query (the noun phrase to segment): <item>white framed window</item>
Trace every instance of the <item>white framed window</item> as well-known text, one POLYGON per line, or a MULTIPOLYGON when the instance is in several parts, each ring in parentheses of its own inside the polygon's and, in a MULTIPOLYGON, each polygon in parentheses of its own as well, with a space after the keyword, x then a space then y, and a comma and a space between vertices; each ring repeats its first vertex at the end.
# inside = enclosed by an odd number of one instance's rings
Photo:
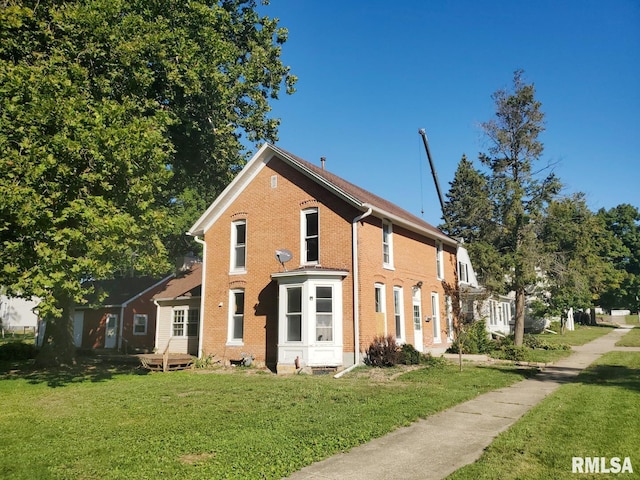
POLYGON ((302 286, 290 286, 286 288, 286 331, 285 342, 302 342, 302 286))
POLYGON ((375 313, 385 313, 385 288, 384 284, 376 283, 374 286, 374 291, 375 313))
POLYGON ((246 272, 246 253, 247 225, 246 220, 240 220, 232 222, 231 241, 231 267, 230 265, 231 272, 240 273, 246 272))
POLYGON ((438 343, 442 342, 440 332, 441 329, 440 324, 440 315, 439 294, 435 292, 431 292, 432 314, 432 319, 433 333, 434 343, 438 343))
POLYGON ((388 268, 393 268, 393 230, 391 221, 383 220, 382 225, 382 237, 383 259, 383 267, 388 268))
POLYGON ((393 290, 394 310, 395 329, 396 335, 396 339, 401 342, 404 342, 405 338, 404 314, 403 295, 403 291, 402 287, 395 286, 393 290))
POLYGON ((490 325, 497 325, 498 315, 498 302, 494 300, 490 300, 489 302, 490 314, 490 325))
POLYGON ((464 262, 459 261, 458 264, 458 271, 459 281, 461 282, 468 283, 469 279, 468 272, 468 265, 464 262))
POLYGON ((147 334, 148 316, 147 314, 134 314, 133 321, 133 335, 143 335, 147 334))
POLYGON ((173 309, 172 328, 172 336, 177 337, 198 337, 199 310, 197 309, 185 307, 177 307, 173 309))
POLYGON ((501 304, 503 315, 503 321, 505 326, 508 326, 511 320, 511 306, 509 302, 504 302, 501 304))
POLYGON ((232 344, 243 344, 244 326, 245 296, 245 291, 242 289, 235 289, 230 291, 229 302, 229 315, 228 336, 227 343, 232 344))
POLYGON ((309 208, 311 209, 306 209, 301 212, 301 248, 302 254, 301 256, 303 264, 319 264, 319 215, 318 208, 309 208))
POLYGON ((454 341, 454 333, 453 310, 453 304, 451 295, 446 295, 445 300, 447 324, 447 336, 449 341, 454 341))
POLYGON ((332 286, 323 286, 317 285, 315 288, 315 300, 316 322, 316 341, 321 342, 333 342, 334 337, 333 333, 334 327, 333 296, 333 290, 332 286))
POLYGON ((444 279, 444 264, 443 245, 441 241, 436 241, 436 271, 438 280, 444 279))

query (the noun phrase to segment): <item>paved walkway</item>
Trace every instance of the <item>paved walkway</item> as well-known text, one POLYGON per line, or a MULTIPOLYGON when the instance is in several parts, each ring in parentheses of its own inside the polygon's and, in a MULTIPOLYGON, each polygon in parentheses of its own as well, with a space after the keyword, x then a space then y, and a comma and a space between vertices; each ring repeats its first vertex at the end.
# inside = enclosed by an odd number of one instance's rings
MULTIPOLYGON (((621 327, 583 346, 573 347, 574 354, 546 368, 533 378, 521 381, 508 387, 488 392, 466 402, 397 430, 343 454, 339 454, 306 467, 290 476, 289 480, 368 480, 374 478, 411 480, 442 479, 463 466, 476 461, 497 435, 512 425, 532 407, 554 391, 563 383, 569 382, 581 371, 608 351, 623 349, 614 345, 629 329, 621 327)), ((627 350, 638 350, 634 348, 623 348, 627 350)))

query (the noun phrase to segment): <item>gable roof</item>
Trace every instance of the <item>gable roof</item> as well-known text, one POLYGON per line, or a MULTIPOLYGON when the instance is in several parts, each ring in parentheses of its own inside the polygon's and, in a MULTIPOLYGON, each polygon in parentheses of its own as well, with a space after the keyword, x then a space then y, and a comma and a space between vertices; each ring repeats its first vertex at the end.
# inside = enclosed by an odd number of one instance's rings
POLYGON ((200 218, 195 223, 187 234, 195 236, 200 236, 215 222, 222 212, 241 192, 245 187, 274 156, 281 160, 360 211, 366 212, 370 207, 374 216, 390 220, 394 223, 410 230, 455 246, 457 242, 432 225, 398 206, 307 161, 279 147, 266 143, 260 149, 200 218))
POLYGON ((108 295, 98 304, 104 307, 109 306, 113 307, 118 306, 124 306, 138 297, 171 278, 173 275, 165 277, 161 278, 148 276, 138 277, 120 278, 107 280, 91 281, 86 283, 94 287, 94 292, 85 297, 89 305, 80 305, 79 308, 85 307, 90 308, 92 304, 96 305, 98 297, 104 292, 108 295))
POLYGON ((202 263, 196 263, 188 270, 177 275, 173 278, 158 292, 153 296, 153 300, 173 300, 179 298, 193 298, 201 296, 202 276, 202 263))

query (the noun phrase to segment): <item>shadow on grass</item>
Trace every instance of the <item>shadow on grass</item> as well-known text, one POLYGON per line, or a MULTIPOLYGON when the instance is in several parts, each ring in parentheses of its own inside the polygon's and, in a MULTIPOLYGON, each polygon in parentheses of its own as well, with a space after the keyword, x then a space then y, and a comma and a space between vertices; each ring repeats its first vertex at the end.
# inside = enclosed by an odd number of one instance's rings
POLYGON ((76 365, 67 367, 49 368, 36 368, 31 360, 19 362, 5 362, 0 365, 0 380, 16 380, 21 379, 26 380, 31 384, 45 383, 50 387, 54 388, 63 387, 71 384, 87 382, 101 382, 110 380, 120 375, 146 375, 149 371, 138 365, 131 363, 112 362, 98 358, 78 357, 76 365))
POLYGON ((576 381, 584 384, 591 385, 610 386, 619 387, 638 392, 640 392, 640 369, 627 367, 622 365, 602 364, 592 366, 578 375, 576 381))

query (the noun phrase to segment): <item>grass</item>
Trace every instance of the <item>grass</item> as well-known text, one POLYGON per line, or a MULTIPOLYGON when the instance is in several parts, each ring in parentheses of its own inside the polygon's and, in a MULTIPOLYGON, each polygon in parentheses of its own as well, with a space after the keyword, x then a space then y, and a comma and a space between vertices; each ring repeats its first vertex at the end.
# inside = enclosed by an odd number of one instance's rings
POLYGON ((377 369, 359 368, 341 378, 296 375, 280 377, 254 370, 204 374, 197 371, 143 374, 116 368, 106 368, 98 364, 61 372, 13 371, 0 375, 0 479, 142 479, 175 478, 187 479, 280 478, 309 464, 355 446, 487 391, 513 383, 533 373, 509 367, 468 366, 460 373, 455 365, 424 367, 407 372, 407 368, 377 369))
MULTIPOLYGON (((549 333, 535 334, 534 337, 543 343, 549 344, 552 346, 562 344, 573 346, 583 345, 593 340, 611 332, 615 327, 609 326, 590 326, 576 325, 576 329, 572 331, 567 331, 563 334, 553 334, 549 333)), ((574 353, 569 349, 565 350, 543 349, 533 349, 527 348, 520 351, 521 361, 527 362, 546 363, 552 363, 568 356, 574 353)), ((495 351, 490 355, 496 358, 500 357, 501 351, 495 351)))
POLYGON ((634 328, 624 335, 616 344, 616 346, 631 347, 640 347, 640 329, 634 328))
POLYGON ((510 429, 498 436, 477 462, 461 469, 449 476, 448 480, 485 479, 544 479, 605 478, 601 475, 571 474, 572 457, 630 457, 635 474, 617 474, 615 478, 633 478, 640 469, 640 415, 636 407, 640 398, 640 352, 608 352, 578 376, 575 382, 563 386, 530 411, 510 429))
POLYGON ((548 333, 537 334, 537 337, 551 344, 563 343, 574 346, 579 346, 587 343, 611 332, 616 327, 610 326, 594 326, 576 325, 574 331, 567 331, 563 334, 558 333, 556 335, 548 333))

